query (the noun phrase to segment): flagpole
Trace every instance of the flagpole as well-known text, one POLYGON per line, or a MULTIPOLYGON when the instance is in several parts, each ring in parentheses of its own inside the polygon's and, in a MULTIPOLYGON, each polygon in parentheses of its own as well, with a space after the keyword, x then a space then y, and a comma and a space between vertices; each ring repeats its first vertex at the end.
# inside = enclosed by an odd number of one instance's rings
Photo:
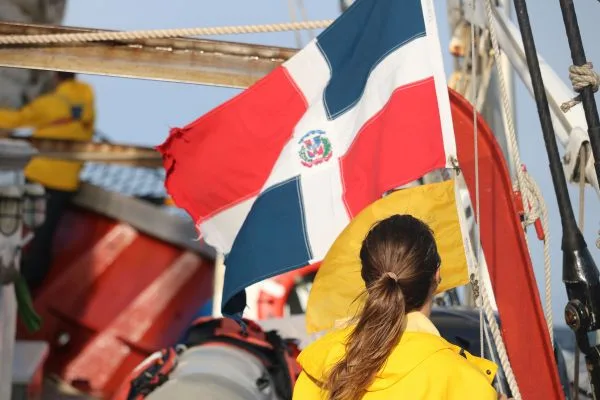
POLYGON ((222 317, 221 309, 222 303, 222 296, 224 281, 224 274, 225 270, 223 254, 218 252, 215 258, 214 270, 213 275, 213 289, 212 312, 212 316, 216 318, 222 317))
POLYGON ((585 355, 594 399, 600 399, 600 284, 599 273, 582 234, 577 225, 574 215, 555 135, 536 49, 525 0, 514 0, 515 7, 531 80, 548 157, 551 175, 559 208, 563 234, 562 242, 563 260, 563 278, 569 301, 565 309, 565 321, 575 333, 579 347, 585 355))

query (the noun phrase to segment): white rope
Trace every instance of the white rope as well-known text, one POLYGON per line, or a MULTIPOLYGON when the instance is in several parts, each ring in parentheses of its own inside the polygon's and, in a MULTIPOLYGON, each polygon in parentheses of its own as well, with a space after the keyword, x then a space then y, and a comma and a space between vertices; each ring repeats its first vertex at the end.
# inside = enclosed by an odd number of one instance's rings
MULTIPOLYGON (((569 68, 569 77, 575 92, 580 93, 588 86, 592 86, 593 91, 597 92, 600 86, 600 77, 593 69, 593 64, 590 62, 580 66, 571 65, 569 68)), ((579 95, 565 102, 561 105, 561 110, 566 113, 568 111, 573 107, 581 102, 581 96, 579 95)))
MULTIPOLYGON (((509 150, 515 164, 516 182, 522 197, 525 217, 524 226, 532 225, 540 217, 544 236, 544 276, 545 298, 545 312, 547 325, 552 346, 554 346, 551 283, 551 262, 550 257, 548 213, 541 191, 535 182, 522 165, 511 108, 500 56, 500 51, 493 21, 493 13, 491 0, 484 0, 487 23, 494 52, 499 81, 503 111, 506 121, 509 150)), ((521 398, 517 383, 509 361, 499 328, 495 319, 490 302, 488 292, 484 286, 481 291, 484 311, 489 322, 493 337, 498 350, 500 359, 510 387, 515 399, 521 398)))
MULTIPOLYGON (((478 304, 480 316, 480 355, 483 357, 485 353, 485 320, 487 319, 501 363, 514 399, 521 400, 520 392, 510 364, 506 350, 496 319, 494 311, 490 303, 489 294, 484 283, 483 269, 481 266, 481 261, 484 256, 482 249, 479 226, 480 222, 480 203, 478 139, 477 109, 474 105, 473 111, 475 178, 476 232, 476 244, 477 248, 476 267, 477 279, 471 279, 475 296, 479 299, 478 304)), ((472 59, 471 64, 472 71, 471 78, 471 85, 473 96, 472 103, 476 106, 478 93, 476 87, 477 59, 478 55, 475 51, 475 27, 471 23, 471 55, 472 59)), ((471 5, 474 14, 475 3, 472 0, 471 5)))
POLYGON ((525 174, 525 178, 527 182, 527 188, 532 190, 533 197, 535 198, 536 203, 533 203, 533 208, 537 205, 537 210, 533 211, 532 214, 540 216, 541 223, 544 234, 543 243, 544 267, 545 314, 550 336, 551 344, 554 348, 553 323, 552 303, 551 290, 552 281, 551 278, 551 262, 549 236, 549 219, 548 212, 544 198, 538 185, 529 174, 525 174))
POLYGON ((500 59, 500 51, 493 21, 493 14, 491 0, 485 0, 486 16, 495 57, 498 74, 503 110, 505 116, 507 128, 509 149, 514 162, 518 187, 522 197, 525 216, 524 226, 532 225, 540 217, 544 235, 544 278, 545 300, 545 315, 552 346, 554 346, 553 327, 553 318, 551 284, 551 264, 549 246, 550 237, 549 233, 548 212, 541 192, 531 176, 527 172, 521 162, 515 128, 502 66, 500 59))
MULTIPOLYGON (((479 230, 480 218, 479 160, 478 153, 478 135, 477 110, 474 105, 473 110, 474 142, 475 176, 475 191, 477 239, 477 260, 476 264, 477 272, 477 279, 474 283, 476 287, 474 291, 479 298, 480 324, 480 353, 483 358, 485 346, 485 333, 484 325, 487 318, 494 342, 497 349, 501 364, 506 376, 513 398, 517 400, 521 400, 521 396, 506 350, 489 297, 490 295, 484 282, 483 270, 481 266, 481 260, 484 256, 482 250, 479 230)), ((477 104, 477 98, 476 81, 477 55, 475 51, 475 27, 471 23, 471 49, 472 63, 471 86, 473 94, 473 104, 477 104)), ((474 0, 471 4, 474 13, 474 0)))
MULTIPOLYGON (((473 294, 477 301, 477 305, 488 322, 501 365, 513 396, 512 398, 516 400, 521 400, 520 392, 513 372, 496 318, 494 309, 491 304, 490 293, 486 290, 485 279, 479 258, 472 255, 468 256, 468 263, 473 266, 476 272, 470 276, 471 284, 473 288, 473 294)), ((468 236, 464 236, 468 246, 472 248, 473 246, 468 236)), ((483 357, 484 353, 482 345, 481 356, 483 357)), ((489 337, 486 342, 489 347, 489 337)), ((479 257, 485 256, 479 253, 479 257)), ((491 350, 489 354, 494 354, 491 350)))
POLYGON ((484 287, 480 291, 483 309, 491 331, 493 339, 497 349, 499 358, 514 400, 521 400, 522 398, 510 363, 498 324, 496 320, 495 314, 491 304, 488 291, 485 289, 485 285, 480 285, 484 287))
POLYGON ((0 35, 0 43, 5 45, 10 44, 14 45, 19 44, 49 44, 72 43, 94 42, 107 41, 120 41, 150 39, 157 39, 194 36, 203 36, 224 35, 288 31, 301 30, 308 30, 325 28, 331 24, 334 20, 317 20, 315 21, 304 21, 270 24, 214 27, 194 28, 184 28, 114 32, 109 31, 78 33, 45 34, 35 35, 0 35))

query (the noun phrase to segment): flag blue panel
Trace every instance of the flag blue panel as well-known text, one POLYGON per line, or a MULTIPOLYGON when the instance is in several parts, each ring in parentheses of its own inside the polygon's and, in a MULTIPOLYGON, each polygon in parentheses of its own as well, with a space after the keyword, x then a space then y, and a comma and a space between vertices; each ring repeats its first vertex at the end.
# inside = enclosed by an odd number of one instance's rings
POLYGON ((223 314, 232 315, 241 313, 245 305, 245 296, 243 291, 247 286, 275 275, 307 265, 312 258, 312 254, 308 240, 304 215, 304 208, 299 175, 266 190, 258 197, 235 239, 231 251, 225 258, 225 276, 223 294, 223 314))
POLYGON ((425 36, 425 24, 420 0, 357 0, 341 17, 318 37, 317 43, 328 63, 331 70, 331 78, 324 94, 325 107, 329 119, 334 119, 355 105, 363 94, 369 74, 387 55, 399 47, 419 37, 425 36))

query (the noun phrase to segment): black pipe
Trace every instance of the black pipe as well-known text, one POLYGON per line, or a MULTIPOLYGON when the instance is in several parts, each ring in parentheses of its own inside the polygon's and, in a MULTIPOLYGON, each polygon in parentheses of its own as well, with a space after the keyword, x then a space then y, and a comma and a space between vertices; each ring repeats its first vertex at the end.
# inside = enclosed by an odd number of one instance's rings
MULTIPOLYGON (((587 86, 581 91, 580 96, 587 123, 590 143, 595 162, 594 163, 596 174, 600 183, 600 120, 592 86, 587 86)), ((573 1, 571 0, 559 0, 568 41, 571 53, 572 63, 577 66, 582 66, 587 62, 573 1)))
POLYGON ((563 277, 569 301, 565 309, 566 323, 574 330, 580 350, 585 354, 594 398, 600 400, 600 319, 600 281, 598 271, 575 220, 556 140, 534 40, 529 19, 525 0, 514 0, 514 3, 531 79, 539 117, 549 160, 549 166, 559 209, 562 227, 563 277))

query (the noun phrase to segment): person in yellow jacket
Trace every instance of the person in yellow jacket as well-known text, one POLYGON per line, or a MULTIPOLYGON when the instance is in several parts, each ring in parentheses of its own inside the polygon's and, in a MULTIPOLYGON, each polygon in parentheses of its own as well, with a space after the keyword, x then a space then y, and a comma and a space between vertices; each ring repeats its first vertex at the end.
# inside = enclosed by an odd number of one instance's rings
POLYGON ((435 289, 440 279, 440 259, 433 234, 425 223, 409 215, 394 215, 375 224, 364 240, 360 252, 361 272, 366 288, 364 307, 357 317, 343 328, 332 331, 305 348, 297 358, 303 369, 294 388, 293 400, 375 400, 400 399, 423 400, 494 400, 505 397, 497 393, 491 384, 498 368, 494 363, 474 356, 444 340, 429 319, 435 289))
MULTIPOLYGON (((33 128, 33 138, 80 141, 91 141, 93 137, 95 117, 93 89, 87 84, 76 79, 76 74, 65 72, 56 73, 57 85, 54 91, 41 95, 19 110, 7 109, 0 109, 0 129, 33 128)), ((81 162, 36 157, 26 166, 25 175, 28 181, 39 183, 45 187, 47 196, 46 219, 43 225, 36 229, 34 238, 23 261, 22 274, 33 289, 40 284, 50 268, 52 256, 53 237, 60 218, 74 193, 78 190, 80 183, 79 175, 83 166, 81 162)))

